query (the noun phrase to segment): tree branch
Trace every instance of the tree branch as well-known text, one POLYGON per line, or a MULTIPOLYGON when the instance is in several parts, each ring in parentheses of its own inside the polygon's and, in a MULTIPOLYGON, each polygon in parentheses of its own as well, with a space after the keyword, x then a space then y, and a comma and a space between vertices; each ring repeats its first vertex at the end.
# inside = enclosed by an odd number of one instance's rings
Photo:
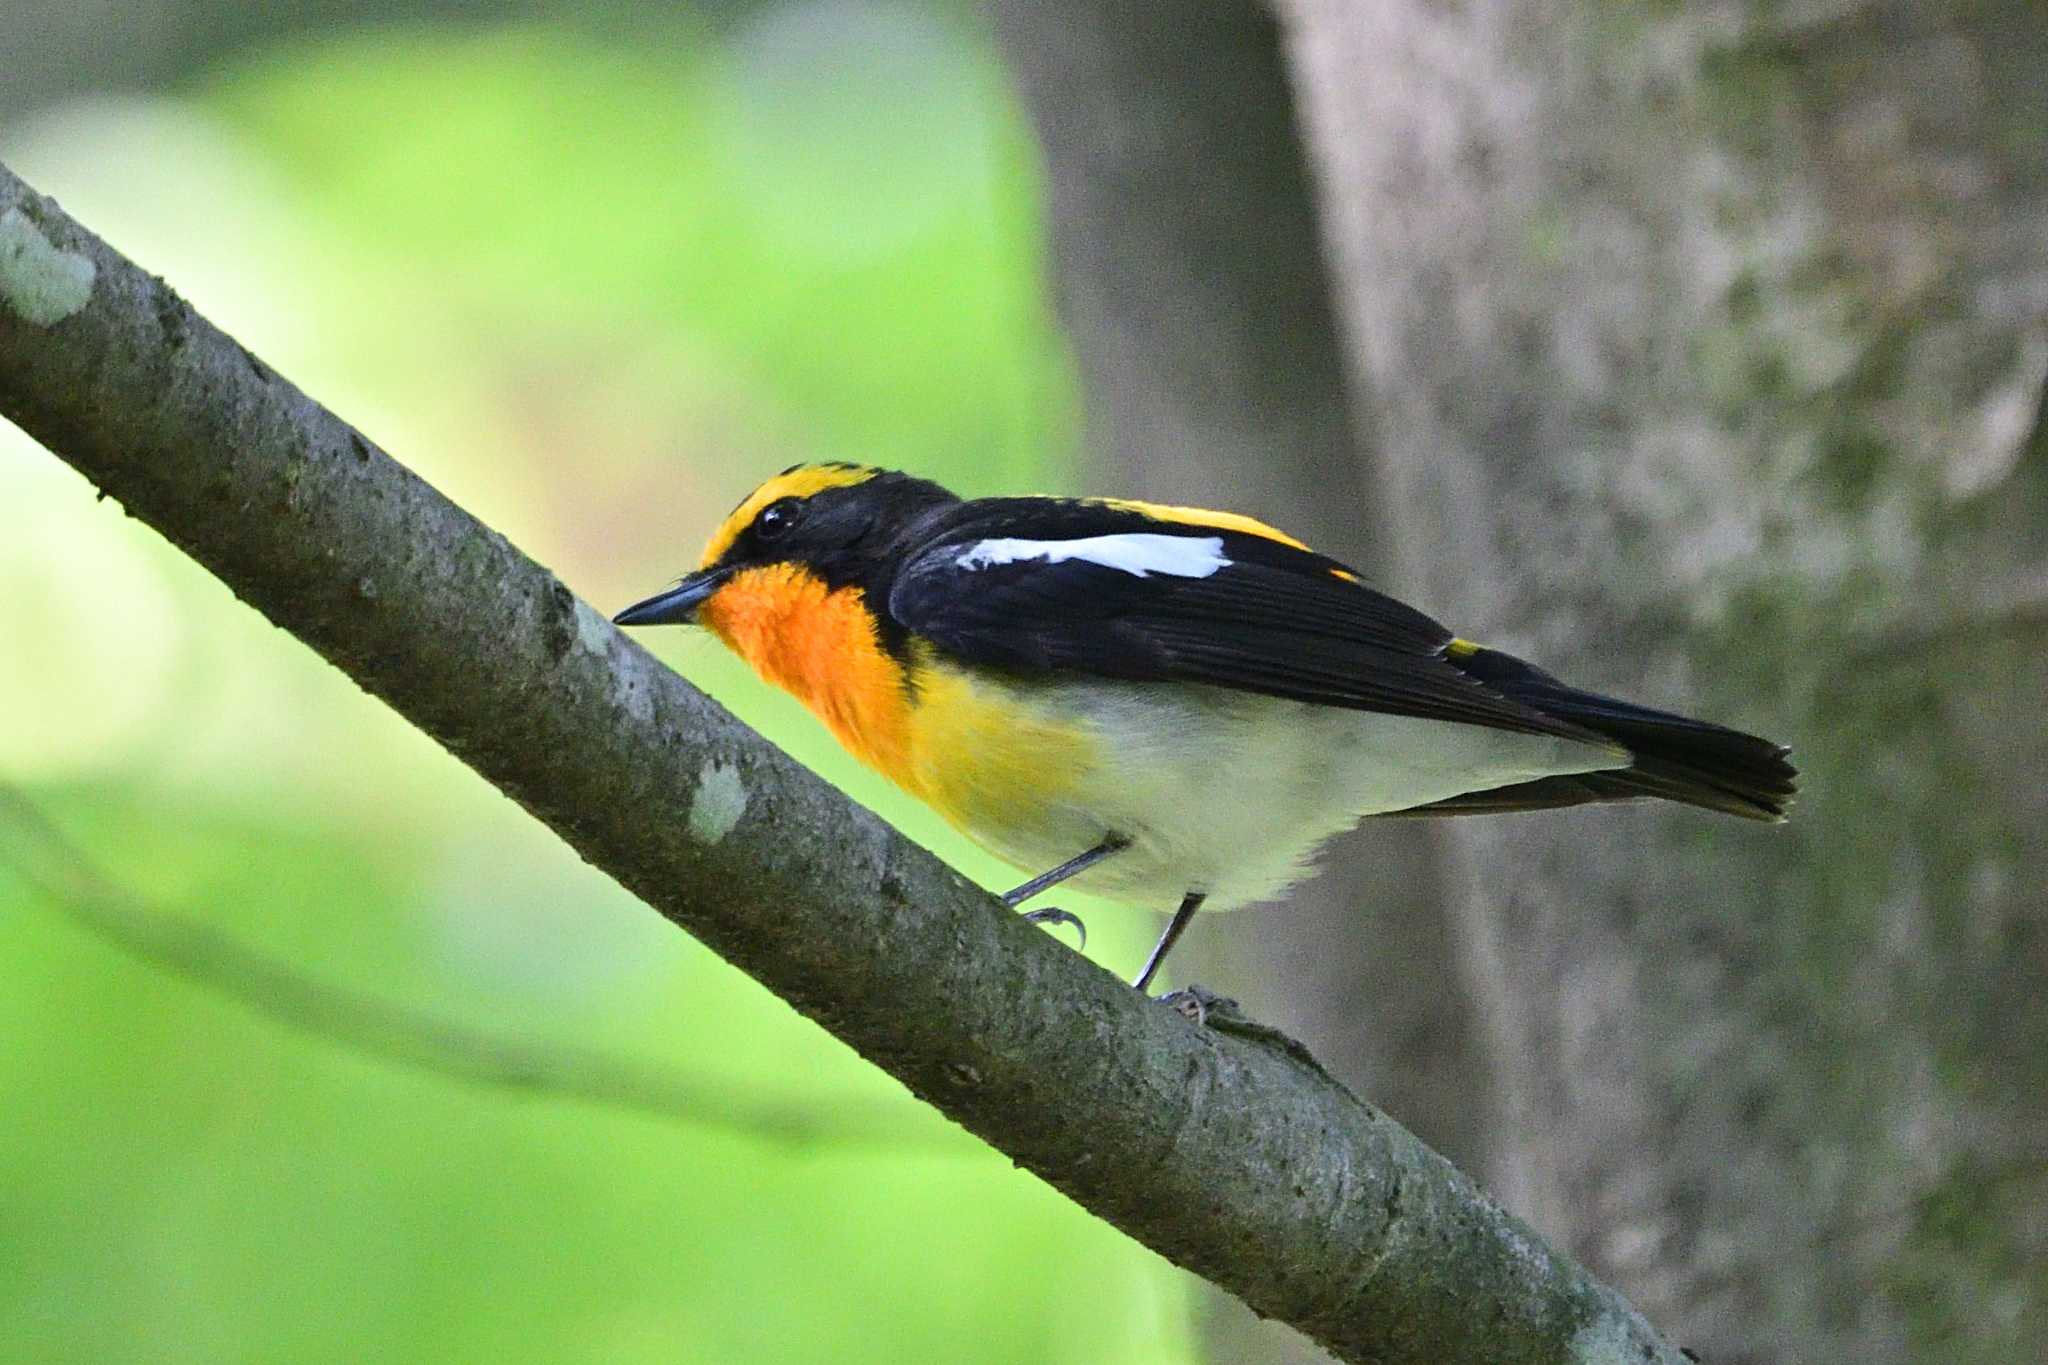
POLYGON ((149 277, 0 167, 0 412, 25 430, 555 830, 587 859, 969 1129, 1132 1237, 1358 1362, 1679 1362, 1682 1358, 1612 1292, 1549 1248, 1405 1131, 1285 1049, 1191 1025, 1037 931, 774 749, 622 635, 554 578, 276 374, 149 277))

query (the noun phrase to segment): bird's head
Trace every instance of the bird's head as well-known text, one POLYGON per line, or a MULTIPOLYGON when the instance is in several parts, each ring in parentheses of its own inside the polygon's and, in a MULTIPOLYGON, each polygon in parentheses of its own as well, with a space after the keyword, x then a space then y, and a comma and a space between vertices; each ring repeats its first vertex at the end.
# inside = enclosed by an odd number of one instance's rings
POLYGON ((628 607, 613 618, 620 626, 705 623, 722 633, 720 599, 788 598, 869 587, 893 565, 897 534, 924 511, 957 499, 938 485, 895 472, 847 463, 795 465, 765 482, 744 498, 709 538, 696 569, 666 591, 628 607))

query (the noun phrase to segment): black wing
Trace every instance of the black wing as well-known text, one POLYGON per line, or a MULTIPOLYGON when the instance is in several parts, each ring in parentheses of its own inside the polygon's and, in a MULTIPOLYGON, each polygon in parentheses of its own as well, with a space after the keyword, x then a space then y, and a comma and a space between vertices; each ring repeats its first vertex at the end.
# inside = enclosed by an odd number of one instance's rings
POLYGON ((1284 542, 1233 528, 1159 519, 1112 504, 1005 498, 947 508, 894 580, 887 605, 897 624, 963 661, 1029 673, 1070 672, 1115 679, 1198 683, 1326 705, 1609 743, 1589 731, 1502 696, 1464 673, 1444 657, 1453 635, 1433 619, 1366 586, 1343 564, 1284 542), (1060 553, 1059 542, 1135 534, 1181 537, 1214 544, 1222 565, 1201 576, 1159 571, 1141 573, 1060 553), (988 541, 1048 543, 1055 549, 1034 557, 1012 546, 993 554, 974 550, 988 541))

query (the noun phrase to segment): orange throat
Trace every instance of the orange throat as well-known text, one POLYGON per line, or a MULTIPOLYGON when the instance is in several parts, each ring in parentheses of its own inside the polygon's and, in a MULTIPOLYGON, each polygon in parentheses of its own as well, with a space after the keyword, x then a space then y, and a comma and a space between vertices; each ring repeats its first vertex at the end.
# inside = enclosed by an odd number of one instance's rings
POLYGON ((823 581, 797 565, 783 564, 745 570, 735 575, 698 609, 697 619, 765 678, 801 699, 852 753, 898 782, 907 780, 911 695, 903 667, 883 650, 876 625, 859 588, 828 589, 823 581))

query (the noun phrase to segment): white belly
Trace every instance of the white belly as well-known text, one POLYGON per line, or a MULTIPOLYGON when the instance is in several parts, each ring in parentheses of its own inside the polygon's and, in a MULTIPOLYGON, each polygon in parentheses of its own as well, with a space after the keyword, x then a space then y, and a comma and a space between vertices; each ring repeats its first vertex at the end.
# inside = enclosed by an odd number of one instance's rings
POLYGON ((1132 846, 1074 879, 1071 885, 1113 898, 1168 909, 1189 891, 1205 892, 1209 908, 1228 908, 1272 896, 1306 874, 1317 845, 1366 816, 1543 777, 1627 766, 1625 750, 1461 724, 1324 707, 1203 686, 1067 680, 976 684, 1063 727, 1077 725, 1089 736, 1091 756, 1045 789, 954 816, 971 837, 1031 875, 1048 870, 1118 832, 1132 846))

